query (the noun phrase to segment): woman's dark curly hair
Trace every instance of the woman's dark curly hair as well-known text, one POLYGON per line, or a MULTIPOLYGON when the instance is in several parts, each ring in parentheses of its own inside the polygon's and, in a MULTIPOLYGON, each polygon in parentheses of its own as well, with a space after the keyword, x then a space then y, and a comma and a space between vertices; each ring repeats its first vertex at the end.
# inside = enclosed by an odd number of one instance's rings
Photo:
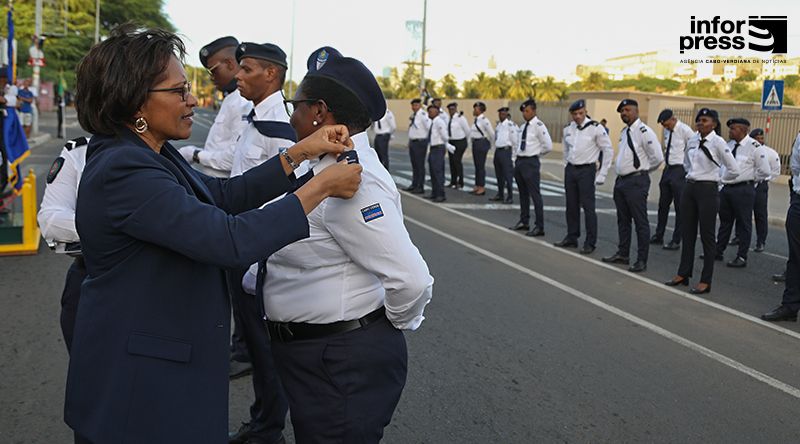
POLYGON ((93 134, 115 135, 128 124, 133 122, 135 115, 145 102, 148 94, 148 90, 163 80, 170 58, 176 56, 182 61, 185 55, 185 46, 177 35, 161 29, 142 29, 131 23, 126 23, 115 28, 107 39, 92 47, 77 66, 76 95, 76 108, 79 121, 84 130, 93 134))

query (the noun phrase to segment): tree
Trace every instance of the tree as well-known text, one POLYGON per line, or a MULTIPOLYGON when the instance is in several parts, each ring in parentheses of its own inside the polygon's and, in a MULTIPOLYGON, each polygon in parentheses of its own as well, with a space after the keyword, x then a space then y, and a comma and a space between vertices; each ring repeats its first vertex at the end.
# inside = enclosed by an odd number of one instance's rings
POLYGON ((511 77, 511 84, 507 91, 508 98, 514 100, 523 100, 535 96, 535 91, 533 86, 534 82, 534 75, 532 71, 528 70, 517 70, 511 77))
POLYGON ((442 93, 446 97, 451 98, 455 98, 459 96, 460 91, 457 83, 455 77, 451 74, 447 74, 439 81, 439 87, 442 93))
MULTIPOLYGON (((393 86, 392 87, 391 74, 390 77, 384 77, 380 76, 376 77, 376 79, 386 99, 391 99, 395 98, 395 92, 393 86)), ((397 70, 394 67, 393 70, 397 70)))
POLYGON ((475 78, 475 88, 477 91, 478 98, 489 99, 499 98, 500 94, 500 88, 495 78, 483 72, 479 72, 475 78))
POLYGON ((716 83, 711 80, 706 79, 697 82, 688 84, 686 88, 686 94, 689 96, 700 97, 704 97, 715 98, 720 96, 716 83))
POLYGON ((407 66, 401 74, 395 69, 392 70, 392 83, 394 87, 394 97, 400 99, 410 99, 420 97, 419 85, 420 73, 414 66, 407 66))
POLYGON ((596 72, 591 72, 587 77, 582 83, 582 91, 600 91, 606 89, 606 83, 607 79, 603 74, 596 72))
POLYGON ((536 92, 536 99, 543 102, 564 100, 567 96, 567 87, 565 83, 556 81, 554 77, 549 76, 535 84, 536 92))
POLYGON ((480 98, 480 93, 477 85, 477 81, 474 79, 470 79, 472 80, 467 80, 463 82, 462 87, 462 98, 480 98))

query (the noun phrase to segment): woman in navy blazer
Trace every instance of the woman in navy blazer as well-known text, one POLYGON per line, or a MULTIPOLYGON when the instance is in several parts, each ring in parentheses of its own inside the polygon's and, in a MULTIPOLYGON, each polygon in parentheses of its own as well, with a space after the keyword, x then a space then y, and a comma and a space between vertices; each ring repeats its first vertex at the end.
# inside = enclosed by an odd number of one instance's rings
POLYGON ((292 172, 298 161, 325 153, 337 153, 352 145, 345 126, 326 126, 280 155, 234 179, 214 179, 195 172, 167 141, 190 137, 195 98, 191 95, 181 60, 184 54, 184 44, 173 34, 159 30, 140 30, 124 24, 103 42, 93 47, 77 68, 77 112, 82 127, 95 135, 88 148, 88 160, 79 189, 75 218, 89 275, 82 286, 66 389, 65 420, 75 431, 76 442, 107 443, 226 443, 228 426, 228 355, 230 311, 223 268, 243 268, 290 243, 309 236, 306 215, 328 196, 351 198, 360 183, 361 166, 341 163, 310 180, 288 197, 259 209, 265 203, 299 185, 292 172))

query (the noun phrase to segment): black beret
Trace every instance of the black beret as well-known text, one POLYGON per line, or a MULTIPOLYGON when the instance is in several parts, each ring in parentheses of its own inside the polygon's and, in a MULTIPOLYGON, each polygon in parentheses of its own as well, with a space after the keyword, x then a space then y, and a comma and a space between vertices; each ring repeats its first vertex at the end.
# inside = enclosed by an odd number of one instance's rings
POLYGON ((619 104, 616 110, 617 112, 621 112, 622 108, 623 108, 628 105, 630 105, 634 106, 638 108, 638 102, 632 99, 623 99, 619 104))
POLYGON ((457 106, 458 106, 456 102, 452 102, 447 105, 447 108, 457 108, 457 106))
POLYGON ((476 107, 480 107, 484 109, 486 108, 486 106, 484 102, 478 101, 473 104, 473 108, 476 107))
POLYGON ((416 98, 412 99, 410 103, 412 104, 419 103, 421 104, 422 100, 419 98, 416 98))
POLYGON ((219 38, 204 46, 199 53, 200 62, 205 68, 209 68, 207 61, 209 57, 210 57, 223 48, 231 47, 235 47, 239 45, 239 41, 235 38, 231 36, 228 36, 219 38))
POLYGON ((236 54, 236 59, 238 63, 244 58, 254 58, 268 61, 287 68, 286 55, 282 49, 276 45, 269 43, 260 44, 251 42, 243 42, 237 47, 236 54))
POLYGON ((746 119, 742 118, 731 118, 733 119, 729 119, 726 123, 726 126, 729 127, 735 124, 741 124, 748 127, 750 126, 750 122, 746 119))
POLYGON ((327 61, 329 57, 333 56, 338 57, 342 57, 342 55, 339 51, 334 48, 330 47, 322 47, 311 53, 307 60, 307 70, 310 71, 320 69, 327 61))
POLYGON ((432 101, 442 101, 442 99, 437 97, 438 98, 433 98, 432 101))
POLYGON ((760 128, 755 128, 757 129, 752 130, 749 135, 750 137, 754 138, 757 136, 765 135, 764 134, 764 130, 760 128))
POLYGON ((353 94, 365 108, 372 121, 379 121, 386 113, 386 100, 380 87, 374 75, 363 63, 356 59, 342 56, 341 52, 326 46, 314 51, 310 57, 314 57, 316 61, 306 74, 305 78, 322 77, 333 81, 353 94))
POLYGON ((582 108, 586 108, 586 104, 583 99, 579 99, 571 104, 568 111, 572 112, 582 108))
POLYGON ((509 112, 509 108, 507 107, 502 107, 498 109, 498 112, 509 112))
POLYGON ((707 108, 701 108, 696 115, 695 122, 697 122, 701 116, 707 116, 711 118, 716 121, 719 121, 719 116, 717 112, 715 110, 707 108))
POLYGON ((523 102, 520 106, 520 111, 524 111, 526 107, 530 106, 535 110, 537 106, 535 100, 533 99, 527 99, 527 100, 523 102))
POLYGON ((674 113, 671 109, 663 109, 665 110, 661 111, 658 117, 658 123, 662 123, 669 119, 673 117, 674 113))

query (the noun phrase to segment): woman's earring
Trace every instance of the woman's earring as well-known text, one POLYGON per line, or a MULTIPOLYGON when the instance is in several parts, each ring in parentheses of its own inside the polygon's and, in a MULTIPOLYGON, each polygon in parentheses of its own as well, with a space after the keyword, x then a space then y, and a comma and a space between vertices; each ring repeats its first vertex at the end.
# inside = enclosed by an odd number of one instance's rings
POLYGON ((318 123, 315 119, 312 123, 313 126, 317 126, 318 124, 318 123))
POLYGON ((144 117, 140 117, 135 121, 134 126, 134 128, 137 133, 141 134, 148 130, 148 124, 145 118, 144 117))

